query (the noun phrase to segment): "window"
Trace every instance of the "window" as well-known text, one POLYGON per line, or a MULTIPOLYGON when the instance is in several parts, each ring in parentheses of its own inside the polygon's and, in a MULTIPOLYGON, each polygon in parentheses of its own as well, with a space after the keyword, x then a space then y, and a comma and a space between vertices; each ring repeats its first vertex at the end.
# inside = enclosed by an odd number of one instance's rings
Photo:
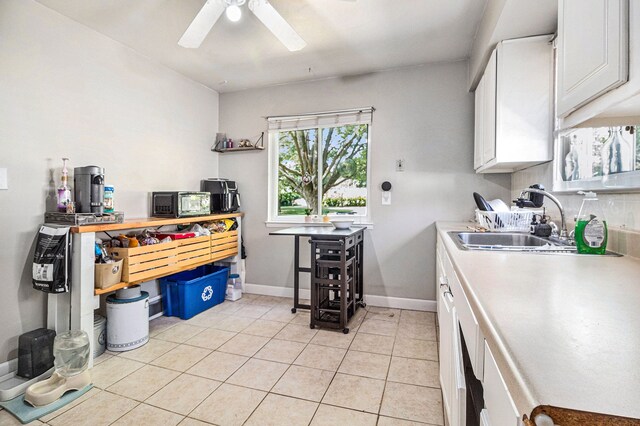
POLYGON ((301 222, 305 215, 349 215, 360 221, 367 221, 368 216, 369 148, 372 108, 290 117, 269 117, 270 183, 269 221, 280 221, 301 222))

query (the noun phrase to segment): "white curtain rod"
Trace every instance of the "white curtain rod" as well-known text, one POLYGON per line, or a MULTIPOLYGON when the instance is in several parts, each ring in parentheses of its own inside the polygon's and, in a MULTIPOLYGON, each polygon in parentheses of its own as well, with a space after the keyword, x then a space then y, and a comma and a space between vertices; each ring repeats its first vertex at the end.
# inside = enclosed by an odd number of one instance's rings
POLYGON ((307 113, 295 115, 269 116, 263 118, 268 120, 289 121, 293 121, 298 120, 302 118, 309 117, 316 117, 337 115, 351 113, 355 113, 374 112, 376 108, 372 107, 365 107, 361 108, 357 108, 340 110, 319 112, 313 113, 307 113))

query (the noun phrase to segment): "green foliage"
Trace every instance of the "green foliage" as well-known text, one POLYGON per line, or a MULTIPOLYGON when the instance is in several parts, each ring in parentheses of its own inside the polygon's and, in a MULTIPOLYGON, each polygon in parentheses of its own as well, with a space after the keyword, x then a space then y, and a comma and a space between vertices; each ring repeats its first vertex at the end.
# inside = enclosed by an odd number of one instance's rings
POLYGON ((326 198, 323 200, 326 207, 364 207, 367 205, 366 201, 366 197, 338 197, 326 198))
POLYGON ((286 191, 280 191, 278 195, 279 206, 283 207, 284 206, 292 206, 294 201, 302 197, 297 193, 296 192, 286 191))
POLYGON ((357 187, 366 187, 367 179, 368 133, 368 125, 347 125, 338 127, 279 132, 279 194, 292 193, 297 194, 306 201, 307 205, 314 213, 318 213, 318 191, 323 196, 332 188, 349 181, 354 182, 357 187), (318 165, 319 148, 322 152, 322 165, 319 174, 318 165))

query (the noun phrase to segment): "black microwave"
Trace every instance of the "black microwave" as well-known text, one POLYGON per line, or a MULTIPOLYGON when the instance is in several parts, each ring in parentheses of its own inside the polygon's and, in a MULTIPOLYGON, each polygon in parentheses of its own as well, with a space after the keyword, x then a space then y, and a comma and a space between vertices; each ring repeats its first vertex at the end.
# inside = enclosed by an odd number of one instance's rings
POLYGON ((211 194, 207 192, 189 192, 176 191, 172 192, 152 192, 152 217, 165 217, 172 218, 187 217, 209 215, 211 211, 211 194))

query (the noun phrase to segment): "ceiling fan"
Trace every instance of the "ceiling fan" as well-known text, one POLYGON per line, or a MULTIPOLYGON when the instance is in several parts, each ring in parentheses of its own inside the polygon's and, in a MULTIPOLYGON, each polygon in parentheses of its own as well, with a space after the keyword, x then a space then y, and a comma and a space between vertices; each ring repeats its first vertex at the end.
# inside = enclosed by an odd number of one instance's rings
POLYGON ((178 42, 180 46, 187 48, 198 48, 224 11, 228 19, 236 23, 241 18, 242 12, 241 6, 247 3, 249 9, 278 39, 281 43, 291 51, 298 51, 305 47, 306 43, 267 0, 207 0, 178 42))

